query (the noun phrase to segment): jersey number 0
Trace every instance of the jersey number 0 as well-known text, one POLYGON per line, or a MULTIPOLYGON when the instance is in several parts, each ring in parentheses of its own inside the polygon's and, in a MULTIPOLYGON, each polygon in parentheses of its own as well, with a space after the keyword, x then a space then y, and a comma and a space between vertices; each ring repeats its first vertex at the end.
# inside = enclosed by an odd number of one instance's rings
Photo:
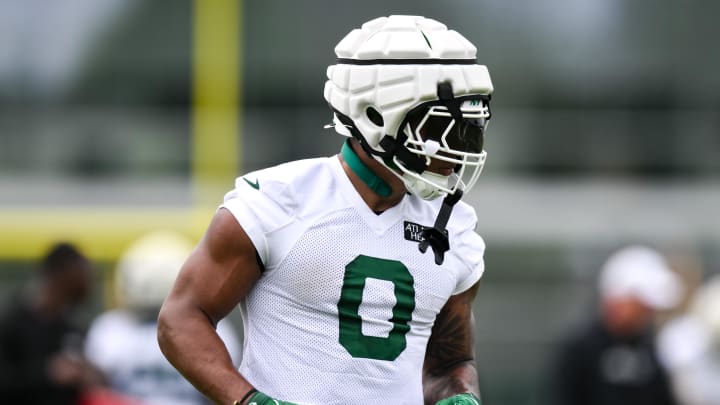
POLYGON ((409 324, 415 305, 415 294, 413 278, 406 266, 399 261, 383 259, 360 255, 346 266, 340 299, 338 303, 339 325, 339 343, 354 357, 393 361, 405 350, 407 344, 406 335, 410 328, 409 324), (392 309, 392 329, 387 337, 367 336, 362 333, 362 320, 359 311, 367 278, 389 281, 393 283, 396 303, 392 309))

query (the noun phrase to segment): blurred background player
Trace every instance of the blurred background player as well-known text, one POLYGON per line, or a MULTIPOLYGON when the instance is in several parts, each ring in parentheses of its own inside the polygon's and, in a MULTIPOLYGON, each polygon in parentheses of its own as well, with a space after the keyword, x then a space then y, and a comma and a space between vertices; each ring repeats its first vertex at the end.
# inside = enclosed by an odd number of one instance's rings
POLYGON ((587 325, 561 344, 552 379, 552 405, 668 405, 676 403, 665 371, 659 362, 655 342, 654 320, 657 311, 669 310, 679 303, 682 292, 680 280, 658 252, 647 247, 631 246, 620 250, 612 255, 602 267, 599 280, 599 314, 587 325))
POLYGON ((67 405, 76 404, 87 389, 103 384, 103 375, 82 356, 83 330, 72 321, 72 312, 83 304, 90 293, 92 284, 92 264, 73 244, 59 243, 51 247, 43 259, 35 276, 27 287, 16 298, 0 319, 0 404, 46 404, 67 405))
POLYGON ((720 275, 715 275, 699 287, 692 298, 688 311, 683 315, 669 322, 661 331, 658 340, 661 358, 668 369, 679 401, 683 405, 720 405, 720 275))
MULTIPOLYGON (((180 234, 167 231, 156 231, 141 237, 128 248, 117 264, 115 284, 119 308, 107 311, 94 320, 88 333, 86 348, 87 357, 105 372, 112 390, 146 405, 198 405, 210 402, 182 377, 163 356, 157 344, 157 318, 159 309, 184 261, 192 250, 192 244, 180 234)), ((239 349, 238 339, 228 320, 218 324, 218 330, 236 365, 238 361, 239 349)))

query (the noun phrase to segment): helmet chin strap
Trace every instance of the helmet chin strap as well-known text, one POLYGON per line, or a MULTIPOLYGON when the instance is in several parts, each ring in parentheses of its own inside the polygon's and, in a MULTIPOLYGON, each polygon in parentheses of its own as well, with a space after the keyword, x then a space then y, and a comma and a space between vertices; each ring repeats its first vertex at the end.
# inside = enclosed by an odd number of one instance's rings
POLYGON ((436 264, 441 265, 444 261, 444 253, 449 250, 449 240, 446 228, 448 222, 454 205, 460 200, 463 194, 463 190, 458 188, 453 194, 448 194, 443 200, 442 205, 434 224, 432 228, 426 228, 422 231, 421 235, 423 239, 419 244, 419 250, 424 254, 427 250, 428 246, 432 247, 436 264))
MULTIPOLYGON (((460 201, 463 191, 459 186, 453 194, 447 194, 443 200, 442 205, 434 224, 432 228, 425 228, 420 235, 424 238, 419 244, 419 250, 424 254, 427 250, 428 246, 432 247, 436 264, 441 265, 444 261, 444 253, 450 249, 448 234, 446 227, 455 204, 460 201)), ((459 102, 454 98, 452 86, 450 82, 443 82, 438 83, 437 90, 438 99, 441 100, 448 110, 456 123, 460 122, 462 118, 459 102)))

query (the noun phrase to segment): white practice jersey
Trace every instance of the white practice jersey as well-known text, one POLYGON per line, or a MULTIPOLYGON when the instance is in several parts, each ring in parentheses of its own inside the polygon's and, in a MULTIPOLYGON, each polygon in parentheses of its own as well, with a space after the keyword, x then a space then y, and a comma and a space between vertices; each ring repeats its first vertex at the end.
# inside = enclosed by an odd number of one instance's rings
MULTIPOLYGON (((201 405, 210 404, 208 400, 193 387, 164 357, 157 342, 157 323, 153 321, 140 321, 128 310, 113 310, 104 313, 94 320, 88 333, 85 350, 87 358, 101 369, 108 378, 112 389, 139 401, 143 405, 201 405)), ((221 321, 218 325, 218 333, 224 341, 236 365, 239 361, 240 350, 237 336, 228 321, 221 321)))
POLYGON ((422 369, 426 347, 435 318, 450 296, 469 289, 482 276, 484 243, 474 230, 476 219, 474 209, 461 202, 456 205, 447 227, 451 248, 442 265, 436 265, 431 247, 424 255, 417 249, 421 227, 432 227, 443 199, 427 201, 408 195, 397 205, 378 215, 369 209, 346 176, 338 156, 293 162, 251 173, 237 179, 235 189, 226 195, 223 207, 232 213, 253 242, 264 267, 263 275, 241 304, 245 336, 240 372, 259 390, 275 398, 301 404, 343 405, 376 403, 423 404, 422 369))

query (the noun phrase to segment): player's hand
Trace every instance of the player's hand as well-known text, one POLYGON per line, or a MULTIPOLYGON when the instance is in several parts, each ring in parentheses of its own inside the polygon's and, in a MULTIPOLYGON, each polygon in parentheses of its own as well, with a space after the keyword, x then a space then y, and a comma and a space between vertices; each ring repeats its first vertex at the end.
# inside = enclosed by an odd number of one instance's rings
POLYGON ((50 380, 56 384, 66 386, 87 387, 99 385, 103 383, 104 377, 100 371, 86 360, 77 356, 61 353, 53 356, 49 361, 47 367, 47 372, 50 380))
POLYGON ((481 405, 481 401, 478 397, 471 393, 463 393, 438 401, 435 405, 481 405))
POLYGON ((277 400, 270 397, 263 393, 258 391, 247 400, 246 405, 296 405, 296 404, 289 402, 277 400))

